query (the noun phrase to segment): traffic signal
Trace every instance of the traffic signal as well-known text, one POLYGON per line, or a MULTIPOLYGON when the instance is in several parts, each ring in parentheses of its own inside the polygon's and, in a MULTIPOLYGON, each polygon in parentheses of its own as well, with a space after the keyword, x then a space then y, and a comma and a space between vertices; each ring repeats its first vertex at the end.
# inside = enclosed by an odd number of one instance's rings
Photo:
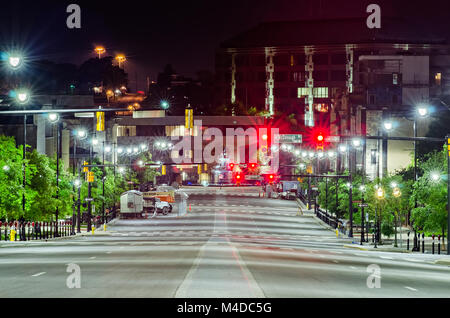
POLYGON ((88 173, 86 175, 86 180, 89 184, 90 183, 94 182, 94 172, 92 171, 88 171, 88 173))
POLYGON ((276 181, 276 175, 274 174, 267 174, 266 176, 265 174, 265 179, 267 183, 272 184, 276 181))
POLYGON ((315 137, 316 149, 324 150, 323 149, 325 137, 323 133, 321 132, 319 132, 315 137))
POLYGON ((166 175, 166 167, 167 166, 163 165, 161 167, 161 173, 162 175, 166 175))
POLYGON ((83 166, 83 172, 88 172, 89 171, 89 167, 86 167, 87 164, 88 166, 88 162, 84 161, 83 164, 84 168, 83 166))
POLYGON ((185 129, 193 128, 193 109, 185 109, 185 129))
POLYGON ((232 171, 234 169, 235 165, 234 163, 229 163, 228 165, 228 169, 232 171))
POLYGON ((258 166, 258 164, 256 163, 251 163, 248 165, 248 169, 249 168, 253 170, 257 168, 258 166))
POLYGON ((240 184, 243 180, 244 182, 245 176, 241 173, 237 173, 239 174, 236 174, 234 179, 235 179, 236 184, 240 184))
POLYGON ((96 128, 97 131, 104 131, 105 129, 105 113, 103 112, 96 112, 96 117, 97 121, 96 128))
POLYGON ((200 175, 202 172, 202 168, 201 164, 198 164, 197 168, 198 166, 198 174, 200 175))

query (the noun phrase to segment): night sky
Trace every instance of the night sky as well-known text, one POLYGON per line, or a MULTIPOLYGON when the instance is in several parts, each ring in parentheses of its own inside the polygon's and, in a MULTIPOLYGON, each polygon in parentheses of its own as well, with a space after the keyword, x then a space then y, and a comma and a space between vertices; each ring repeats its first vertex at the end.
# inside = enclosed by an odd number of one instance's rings
POLYGON ((138 78, 139 88, 143 90, 146 76, 152 80, 156 79, 157 74, 167 63, 171 63, 178 73, 187 76, 194 76, 197 70, 214 70, 214 54, 221 42, 262 22, 319 18, 366 17, 365 8, 370 3, 378 3, 382 9, 382 16, 397 16, 413 20, 424 24, 424 28, 433 28, 435 32, 450 39, 450 6, 447 1, 434 1, 326 0, 231 0, 152 1, 109 1, 49 1, 45 0, 27 1, 13 0, 15 1, 2 1, 0 15, 0 48, 7 49, 14 44, 24 48, 28 56, 37 59, 48 59, 58 62, 70 62, 78 64, 90 57, 94 57, 93 50, 95 44, 102 44, 112 56, 116 52, 125 53, 128 59, 125 68, 129 74, 130 86, 134 90, 136 74, 138 78), (67 29, 66 24, 66 8, 71 2, 81 6, 81 29, 67 29))

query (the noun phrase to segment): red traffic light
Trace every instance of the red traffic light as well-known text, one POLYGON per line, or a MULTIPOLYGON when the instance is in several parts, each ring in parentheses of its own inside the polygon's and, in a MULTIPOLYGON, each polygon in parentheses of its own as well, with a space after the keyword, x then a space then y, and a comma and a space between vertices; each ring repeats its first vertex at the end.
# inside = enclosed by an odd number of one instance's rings
POLYGON ((229 163, 228 167, 229 167, 230 170, 233 170, 235 165, 234 163, 229 163))
POLYGON ((254 163, 250 163, 248 166, 250 167, 248 168, 254 169, 258 167, 258 164, 254 163))
POLYGON ((317 141, 319 142, 323 142, 324 138, 325 137, 321 134, 320 133, 317 137, 317 141))

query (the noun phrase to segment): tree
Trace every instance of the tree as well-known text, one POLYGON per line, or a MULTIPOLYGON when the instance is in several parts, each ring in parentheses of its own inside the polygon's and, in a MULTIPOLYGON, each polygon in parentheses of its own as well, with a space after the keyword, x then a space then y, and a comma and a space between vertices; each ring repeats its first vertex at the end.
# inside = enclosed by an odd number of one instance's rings
POLYGON ((413 187, 412 195, 410 199, 411 205, 416 199, 419 207, 412 209, 412 219, 416 229, 434 233, 439 232, 444 234, 447 229, 447 190, 446 183, 440 179, 441 175, 446 171, 447 150, 445 145, 444 150, 437 152, 433 152, 427 155, 420 163, 424 173, 417 181, 413 187), (437 181, 432 178, 434 174, 440 177, 437 181))
POLYGON ((21 149, 16 147, 15 141, 13 137, 8 137, 1 135, 0 138, 0 218, 7 219, 13 219, 18 218, 21 213, 22 207, 22 197, 23 191, 22 180, 23 176, 22 159, 22 154, 21 149))

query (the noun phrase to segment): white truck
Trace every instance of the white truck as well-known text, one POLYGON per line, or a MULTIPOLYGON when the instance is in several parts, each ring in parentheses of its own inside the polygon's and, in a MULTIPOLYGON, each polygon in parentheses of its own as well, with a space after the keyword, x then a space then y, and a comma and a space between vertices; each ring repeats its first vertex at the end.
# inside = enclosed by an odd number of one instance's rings
POLYGON ((172 207, 169 203, 165 201, 161 201, 159 197, 146 197, 139 191, 134 190, 130 190, 122 194, 120 198, 120 212, 122 218, 141 218, 145 216, 144 212, 149 213, 154 212, 154 216, 157 213, 161 213, 165 215, 172 211, 172 207))

